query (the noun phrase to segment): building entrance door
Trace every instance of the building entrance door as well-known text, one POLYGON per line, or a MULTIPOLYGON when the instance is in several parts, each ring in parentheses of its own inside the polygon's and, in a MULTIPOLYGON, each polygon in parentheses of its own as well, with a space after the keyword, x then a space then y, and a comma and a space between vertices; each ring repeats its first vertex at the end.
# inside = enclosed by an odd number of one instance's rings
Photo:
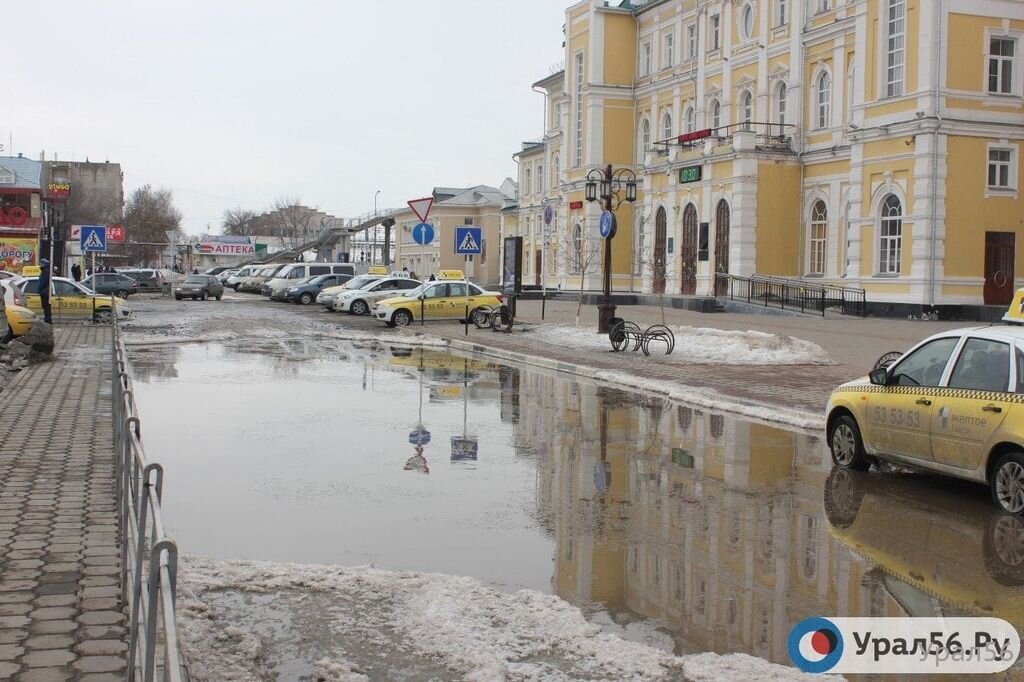
POLYGON ((716 211, 715 254, 715 272, 716 276, 714 288, 716 296, 725 296, 728 292, 728 278, 717 275, 727 275, 729 271, 729 246, 730 224, 730 211, 729 206, 725 199, 721 199, 718 204, 716 211))
POLYGON ((983 296, 985 305, 1007 305, 1012 301, 1014 293, 1014 268, 1015 234, 1010 232, 985 232, 985 278, 983 296))
POLYGON ((682 241, 680 249, 681 259, 680 271, 681 275, 681 293, 685 295, 694 295, 696 291, 696 278, 698 247, 698 218, 695 206, 691 203, 687 205, 684 213, 682 227, 682 241))

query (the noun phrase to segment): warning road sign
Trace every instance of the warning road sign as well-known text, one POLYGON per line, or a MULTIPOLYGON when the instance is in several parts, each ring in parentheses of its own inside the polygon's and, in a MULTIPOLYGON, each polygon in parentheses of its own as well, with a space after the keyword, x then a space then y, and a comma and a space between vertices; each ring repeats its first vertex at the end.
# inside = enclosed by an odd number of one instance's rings
POLYGON ((461 255, 474 255, 482 253, 482 228, 473 226, 456 227, 456 232, 455 253, 461 255))
POLYGON ((431 208, 434 201, 433 197, 426 197, 428 198, 417 199, 408 201, 407 203, 410 208, 417 216, 421 222, 426 223, 431 208))
POLYGON ((106 252, 107 230, 106 226, 98 225, 82 225, 80 231, 80 245, 82 252, 106 252))

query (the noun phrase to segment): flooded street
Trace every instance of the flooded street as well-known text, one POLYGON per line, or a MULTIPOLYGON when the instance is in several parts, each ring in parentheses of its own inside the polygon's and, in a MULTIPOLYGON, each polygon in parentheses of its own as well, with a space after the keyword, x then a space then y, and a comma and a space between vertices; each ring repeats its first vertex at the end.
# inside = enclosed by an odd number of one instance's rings
MULTIPOLYGON (((202 344, 135 346, 131 350, 145 437, 153 458, 166 466, 165 523, 185 551, 212 559, 322 564, 470 577, 514 597, 522 587, 559 596, 582 609, 591 625, 667 654, 744 653, 788 665, 787 638, 793 623, 809 616, 997 615, 1019 626, 1024 622, 1024 524, 990 507, 985 488, 914 474, 834 471, 823 438, 616 390, 546 371, 506 366, 445 351, 315 338, 245 338, 202 344)), ((204 607, 247 621, 251 638, 263 639, 260 674, 269 680, 311 677, 320 658, 342 658, 372 678, 445 676, 431 657, 459 640, 431 642, 436 622, 414 624, 421 635, 403 657, 388 661, 394 642, 367 640, 354 650, 361 624, 341 623, 361 604, 361 614, 378 613, 352 585, 405 580, 370 572, 309 572, 295 582, 277 564, 224 570, 207 560, 196 560, 197 581, 209 593, 204 607), (309 612, 334 624, 311 627, 309 612)), ((464 600, 466 587, 413 575, 418 587, 386 608, 416 612, 417 590, 437 590, 464 600)), ((523 654, 524 665, 547 665, 543 656, 523 654)))

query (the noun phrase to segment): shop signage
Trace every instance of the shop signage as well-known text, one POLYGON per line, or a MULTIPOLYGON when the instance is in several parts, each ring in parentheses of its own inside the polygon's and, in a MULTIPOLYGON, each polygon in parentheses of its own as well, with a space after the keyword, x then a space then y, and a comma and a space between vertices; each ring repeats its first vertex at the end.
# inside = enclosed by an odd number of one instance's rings
POLYGON ((24 208, 18 207, 10 207, 5 210, 0 206, 0 225, 19 226, 24 226, 28 221, 28 213, 24 208))
POLYGON ((256 251, 255 247, 250 237, 243 237, 212 235, 203 235, 197 249, 199 253, 204 255, 243 256, 254 256, 256 251))
POLYGON ((578 201, 573 201, 569 203, 569 210, 581 210, 583 207, 583 201, 582 200, 578 201))
POLYGON ((679 136, 678 139, 679 144, 682 144, 703 139, 710 137, 712 133, 712 129, 702 129, 704 130, 694 131, 689 133, 685 133, 679 136))
POLYGON ((107 227, 107 240, 111 242, 121 243, 125 241, 125 228, 120 225, 111 225, 107 227))
POLYGON ((19 238, 9 237, 0 239, 0 270, 7 272, 21 272, 24 267, 33 265, 36 261, 37 240, 33 238, 19 238))
POLYGON ((68 199, 70 193, 71 187, 70 183, 64 182, 50 182, 47 186, 47 197, 52 200, 68 199))
POLYGON ((679 171, 679 183, 682 184, 696 182, 700 181, 702 178, 702 166, 700 165, 683 167, 679 171))

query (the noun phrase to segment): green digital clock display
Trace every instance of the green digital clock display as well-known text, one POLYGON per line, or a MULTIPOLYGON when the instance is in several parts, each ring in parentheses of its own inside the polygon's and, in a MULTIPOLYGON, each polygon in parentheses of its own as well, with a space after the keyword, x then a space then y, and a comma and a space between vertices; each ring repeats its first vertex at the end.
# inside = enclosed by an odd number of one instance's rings
POLYGON ((702 178, 702 166, 698 165, 694 166, 685 167, 679 170, 679 183, 683 184, 686 183, 699 182, 702 178))

